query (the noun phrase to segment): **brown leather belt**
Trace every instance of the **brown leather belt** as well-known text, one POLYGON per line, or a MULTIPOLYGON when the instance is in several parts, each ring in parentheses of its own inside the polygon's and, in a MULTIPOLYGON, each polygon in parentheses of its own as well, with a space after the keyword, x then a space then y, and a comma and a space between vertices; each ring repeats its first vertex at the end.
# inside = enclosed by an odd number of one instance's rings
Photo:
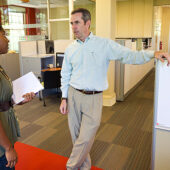
POLYGON ((11 101, 8 101, 4 102, 0 102, 0 112, 3 112, 9 110, 9 108, 13 106, 11 101))
POLYGON ((87 95, 91 95, 95 94, 102 93, 102 91, 89 91, 77 89, 76 90, 82 93, 87 95))

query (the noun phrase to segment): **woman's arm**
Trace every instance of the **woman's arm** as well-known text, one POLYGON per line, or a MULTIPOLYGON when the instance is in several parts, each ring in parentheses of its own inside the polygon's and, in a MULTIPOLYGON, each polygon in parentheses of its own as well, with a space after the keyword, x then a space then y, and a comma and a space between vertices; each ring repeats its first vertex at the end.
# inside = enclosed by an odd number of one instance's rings
POLYGON ((1 120, 0 121, 0 144, 5 150, 5 155, 8 162, 8 165, 7 163, 6 167, 10 167, 10 168, 14 167, 17 162, 17 154, 11 143, 8 138, 3 128, 1 120))

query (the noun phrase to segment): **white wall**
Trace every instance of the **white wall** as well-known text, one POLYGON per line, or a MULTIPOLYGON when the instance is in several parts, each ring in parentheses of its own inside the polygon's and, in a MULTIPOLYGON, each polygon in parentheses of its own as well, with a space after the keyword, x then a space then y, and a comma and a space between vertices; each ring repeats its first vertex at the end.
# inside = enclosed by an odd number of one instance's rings
POLYGON ((154 66, 154 59, 151 60, 151 61, 143 65, 133 65, 125 64, 124 82, 124 94, 125 94, 132 88, 147 74, 154 66))

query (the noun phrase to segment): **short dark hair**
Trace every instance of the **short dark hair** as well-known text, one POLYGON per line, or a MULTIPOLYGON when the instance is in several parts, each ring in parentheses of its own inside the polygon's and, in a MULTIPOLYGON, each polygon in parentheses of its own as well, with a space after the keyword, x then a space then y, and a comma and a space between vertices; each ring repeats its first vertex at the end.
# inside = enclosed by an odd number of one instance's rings
POLYGON ((82 18, 84 21, 85 24, 89 19, 91 22, 91 14, 90 13, 87 9, 83 8, 79 8, 74 10, 71 12, 71 15, 78 13, 82 13, 82 18))
POLYGON ((0 31, 4 31, 4 30, 1 24, 0 25, 0 31))

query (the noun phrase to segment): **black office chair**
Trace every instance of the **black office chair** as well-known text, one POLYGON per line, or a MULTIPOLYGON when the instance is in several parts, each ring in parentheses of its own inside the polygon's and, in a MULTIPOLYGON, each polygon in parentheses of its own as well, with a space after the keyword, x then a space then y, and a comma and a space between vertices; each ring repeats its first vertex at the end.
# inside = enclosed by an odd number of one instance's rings
POLYGON ((45 95, 44 93, 46 89, 52 89, 56 88, 57 89, 57 93, 59 92, 61 84, 61 79, 60 70, 56 70, 58 71, 46 71, 42 73, 42 78, 44 86, 44 90, 42 91, 42 95, 44 106, 46 106, 45 99, 45 95))
POLYGON ((64 53, 57 52, 56 55, 56 67, 62 67, 62 65, 64 57, 64 53))

